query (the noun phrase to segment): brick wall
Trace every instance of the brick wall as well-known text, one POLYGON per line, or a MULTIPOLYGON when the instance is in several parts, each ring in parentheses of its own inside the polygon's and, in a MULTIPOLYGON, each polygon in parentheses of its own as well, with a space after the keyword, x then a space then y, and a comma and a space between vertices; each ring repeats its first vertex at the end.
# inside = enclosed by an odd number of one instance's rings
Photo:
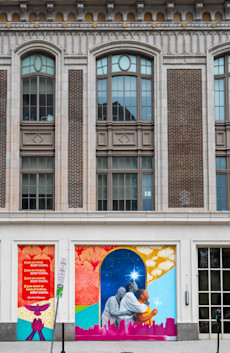
POLYGON ((69 70, 69 135, 68 160, 69 158, 68 167, 68 185, 68 199, 70 208, 82 208, 83 206, 83 140, 82 142, 83 134, 83 74, 82 70, 69 70))
POLYGON ((5 207, 6 189, 6 120, 7 98, 7 71, 5 70, 0 70, 0 207, 3 208, 5 207))
POLYGON ((185 69, 181 70, 177 69, 167 71, 168 101, 168 156, 169 208, 175 208, 186 207, 199 208, 203 208, 203 151, 202 147, 203 143, 202 134, 202 85, 201 70, 197 69, 185 69))

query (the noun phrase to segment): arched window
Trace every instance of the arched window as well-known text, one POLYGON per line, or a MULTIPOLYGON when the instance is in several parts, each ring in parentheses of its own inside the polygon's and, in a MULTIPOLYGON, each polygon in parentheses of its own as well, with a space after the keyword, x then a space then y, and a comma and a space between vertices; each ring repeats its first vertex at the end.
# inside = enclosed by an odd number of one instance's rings
POLYGON ((230 209, 229 184, 230 186, 230 154, 227 148, 226 142, 228 134, 227 131, 228 127, 227 127, 230 120, 230 111, 229 107, 230 103, 230 55, 226 54, 214 60, 214 68, 215 90, 215 109, 216 131, 216 183, 217 205, 217 211, 225 211, 230 209))
POLYGON ((229 121, 229 90, 230 84, 229 86, 230 80, 230 55, 225 55, 214 60, 214 64, 215 86, 215 120, 218 121, 229 121))
POLYGON ((148 211, 153 210, 154 206, 153 192, 154 178, 153 141, 154 137, 153 132, 154 128, 153 123, 153 61, 144 56, 126 53, 114 54, 103 57, 97 60, 97 103, 98 107, 97 126, 97 209, 101 211, 111 210, 116 211, 148 211))
POLYGON ((50 122, 54 121, 54 88, 55 66, 55 62, 53 58, 43 54, 33 54, 26 57, 22 60, 22 66, 21 70, 22 76, 22 90, 23 94, 22 115, 22 121, 46 121, 50 122))
POLYGON ((97 74, 98 120, 101 121, 105 120, 112 121, 152 121, 152 61, 147 58, 138 55, 122 54, 116 54, 102 58, 97 61, 97 74))

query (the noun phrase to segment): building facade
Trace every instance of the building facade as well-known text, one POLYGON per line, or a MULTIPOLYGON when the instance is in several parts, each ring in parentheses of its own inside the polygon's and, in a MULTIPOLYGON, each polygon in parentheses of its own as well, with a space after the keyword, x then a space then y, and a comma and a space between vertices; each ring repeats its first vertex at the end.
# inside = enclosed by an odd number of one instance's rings
POLYGON ((222 315, 221 337, 226 340, 230 334, 230 237, 229 233, 230 167, 230 0, 140 1, 77 1, 72 0, 40 1, 1 1, 0 6, 0 156, 0 328, 0 340, 50 339, 52 332, 55 291, 60 258, 67 258, 68 263, 63 296, 59 303, 58 322, 66 322, 68 339, 111 339, 112 331, 102 324, 101 318, 109 296, 115 295, 116 288, 131 279, 149 290, 151 308, 158 307, 154 328, 150 333, 135 325, 132 330, 112 328, 119 339, 175 339, 181 340, 214 338, 216 331, 216 310, 220 307, 222 315), (125 268, 133 275, 118 281, 121 271, 125 268), (113 292, 107 290, 115 278, 113 292), (119 272, 112 272, 113 267, 119 268, 119 272))

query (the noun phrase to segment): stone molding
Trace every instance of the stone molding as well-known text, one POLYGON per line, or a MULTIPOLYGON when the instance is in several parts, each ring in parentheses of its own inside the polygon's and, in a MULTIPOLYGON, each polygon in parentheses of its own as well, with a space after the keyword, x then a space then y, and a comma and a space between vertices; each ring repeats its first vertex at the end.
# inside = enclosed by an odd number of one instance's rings
MULTIPOLYGON (((123 48, 123 44, 132 45, 136 43, 142 43, 149 48, 149 55, 153 51, 162 53, 163 55, 174 56, 184 55, 189 56, 207 56, 207 51, 211 51, 216 47, 225 47, 228 51, 230 47, 230 31, 224 30, 196 31, 190 30, 184 31, 179 29, 174 31, 165 30, 149 31, 142 30, 124 31, 112 30, 102 31, 98 29, 93 31, 58 31, 45 29, 40 31, 21 31, 13 32, 2 31, 0 37, 0 57, 9 56, 14 52, 23 53, 32 48, 34 49, 51 51, 55 54, 62 52, 67 57, 72 57, 73 55, 84 56, 96 48, 105 46, 108 52, 114 50, 117 42, 123 48), (33 43, 30 48, 27 43, 33 43)), ((137 49, 141 49, 140 44, 137 49)))

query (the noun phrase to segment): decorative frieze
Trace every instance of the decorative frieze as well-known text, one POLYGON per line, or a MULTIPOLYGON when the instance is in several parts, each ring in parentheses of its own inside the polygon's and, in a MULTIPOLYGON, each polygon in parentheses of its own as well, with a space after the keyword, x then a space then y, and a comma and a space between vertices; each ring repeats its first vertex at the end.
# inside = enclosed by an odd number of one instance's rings
POLYGON ((72 60, 72 55, 83 57, 87 55, 88 51, 101 44, 108 45, 120 40, 130 42, 146 43, 156 49, 160 50, 162 54, 168 56, 167 60, 170 61, 169 56, 178 56, 187 54, 187 56, 179 58, 180 62, 186 63, 192 62, 193 56, 198 56, 204 65, 205 63, 204 59, 201 60, 202 55, 206 57, 207 49, 226 42, 230 41, 230 30, 221 30, 211 28, 204 30, 195 27, 184 30, 180 27, 173 26, 168 28, 164 27, 158 27, 154 29, 147 27, 148 31, 143 28, 137 28, 130 31, 125 31, 122 29, 113 26, 94 29, 91 26, 87 28, 73 25, 71 28, 63 28, 60 23, 60 28, 53 28, 54 23, 47 23, 46 27, 42 27, 42 22, 39 29, 31 28, 27 28, 27 30, 20 30, 19 26, 23 24, 18 24, 18 28, 8 30, 6 27, 0 33, 0 53, 1 57, 9 56, 17 47, 29 41, 46 41, 52 43, 60 48, 65 54, 65 60, 72 60))

